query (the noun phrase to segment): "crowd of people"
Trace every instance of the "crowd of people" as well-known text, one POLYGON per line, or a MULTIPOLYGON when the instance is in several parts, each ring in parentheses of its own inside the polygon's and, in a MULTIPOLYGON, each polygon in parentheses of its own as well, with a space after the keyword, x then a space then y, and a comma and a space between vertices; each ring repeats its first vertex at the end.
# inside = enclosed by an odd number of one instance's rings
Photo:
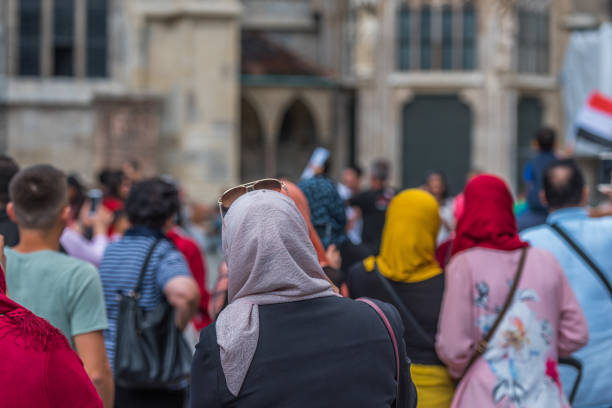
POLYGON ((20 169, 10 157, 0 157, 0 232, 4 241, 0 275, 0 385, 3 406, 12 407, 404 407, 434 408, 493 407, 612 407, 609 356, 612 349, 612 294, 611 275, 612 218, 589 212, 584 176, 574 161, 554 155, 555 132, 542 128, 534 139, 539 154, 526 167, 527 201, 523 209, 516 206, 511 192, 503 179, 476 169, 469 172, 463 192, 452 198, 443 173, 434 170, 424 176, 423 185, 401 191, 390 186, 390 166, 383 158, 371 164, 368 189, 362 190, 363 171, 357 165, 344 169, 339 183, 331 178, 329 160, 302 180, 265 179, 230 188, 219 197, 217 211, 207 212, 220 227, 223 260, 212 293, 208 293, 202 231, 195 225, 177 181, 167 176, 142 178, 136 162, 100 172, 97 188, 87 190, 78 178, 46 164, 20 169))

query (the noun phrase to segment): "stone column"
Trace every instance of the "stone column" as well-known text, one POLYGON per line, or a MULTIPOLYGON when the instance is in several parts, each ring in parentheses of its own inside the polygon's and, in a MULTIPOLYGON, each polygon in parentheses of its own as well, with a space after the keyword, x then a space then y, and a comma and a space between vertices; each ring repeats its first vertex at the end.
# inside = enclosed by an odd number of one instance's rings
MULTIPOLYGON (((74 72, 76 78, 84 78, 86 73, 86 53, 87 31, 87 0, 75 0, 74 4, 75 24, 74 33, 75 31, 74 40, 74 72)), ((96 0, 88 0, 92 2, 96 0)))
POLYGON ((144 29, 139 31, 140 37, 142 65, 130 74, 139 86, 164 96, 161 139, 162 146, 161 168, 179 179, 190 196, 196 199, 210 201, 217 197, 222 188, 238 183, 240 156, 238 132, 239 126, 239 65, 240 29, 239 22, 240 4, 234 0, 214 0, 206 1, 185 0, 162 3, 141 0, 133 10, 138 15, 144 29))
POLYGON ((41 25, 40 48, 41 77, 47 77, 52 76, 53 72, 53 4, 52 0, 41 0, 41 25))
POLYGON ((514 180, 514 161, 516 146, 516 92, 508 87, 506 79, 512 72, 512 49, 514 30, 514 14, 498 2, 481 1, 478 20, 478 54, 479 66, 484 76, 484 87, 481 95, 480 108, 474 111, 475 139, 473 143, 473 160, 475 165, 504 178, 511 184, 514 180))

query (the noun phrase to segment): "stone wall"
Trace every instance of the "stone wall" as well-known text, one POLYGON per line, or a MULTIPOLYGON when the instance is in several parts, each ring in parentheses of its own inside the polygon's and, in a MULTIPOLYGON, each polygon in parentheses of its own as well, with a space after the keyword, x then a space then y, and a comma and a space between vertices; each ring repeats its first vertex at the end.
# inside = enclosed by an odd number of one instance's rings
POLYGON ((161 106, 159 98, 148 96, 125 96, 97 95, 92 103, 96 118, 95 122, 94 145, 93 153, 95 168, 99 169, 108 167, 115 168, 120 168, 126 161, 136 159, 140 164, 143 175, 148 176, 159 174, 160 169, 159 162, 160 147, 159 143, 161 106))
POLYGON ((51 164, 69 173, 75 172, 81 175, 88 181, 93 181, 96 168, 92 167, 93 159, 93 143, 92 132, 95 120, 93 112, 85 106, 11 105, 7 110, 8 154, 14 157, 21 166, 25 166, 43 163, 51 164))

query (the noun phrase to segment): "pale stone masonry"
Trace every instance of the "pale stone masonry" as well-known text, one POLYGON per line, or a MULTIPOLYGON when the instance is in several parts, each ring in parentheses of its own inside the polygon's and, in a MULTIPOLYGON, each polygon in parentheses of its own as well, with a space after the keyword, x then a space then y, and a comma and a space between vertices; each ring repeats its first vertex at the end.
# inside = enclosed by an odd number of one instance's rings
MULTIPOLYGON (((319 144, 332 149, 336 173, 352 159, 365 167, 375 158, 387 157, 393 166, 393 184, 399 187, 414 185, 407 162, 419 159, 404 147, 426 137, 427 123, 411 124, 406 112, 440 96, 448 97, 457 109, 466 111, 470 121, 464 139, 469 162, 448 167, 463 172, 468 165, 500 174, 517 188, 520 167, 529 153, 527 129, 540 124, 551 125, 563 134, 563 116, 559 78, 568 32, 563 26, 569 21, 598 21, 599 16, 567 20, 575 13, 592 13, 603 8, 572 0, 242 0, 107 0, 107 77, 88 78, 88 59, 89 7, 94 0, 74 0, 73 77, 54 77, 55 61, 53 22, 54 0, 41 0, 38 76, 19 76, 20 46, 19 6, 32 1, 4 0, 0 2, 0 149, 14 156, 23 166, 44 161, 81 174, 90 182, 101 166, 118 166, 126 159, 139 158, 147 173, 169 173, 181 180, 191 197, 211 202, 223 188, 255 175, 299 174, 312 148, 319 144), (548 26, 542 50, 520 48, 531 30, 520 30, 520 10, 539 12, 548 26), (473 67, 465 67, 470 38, 466 38, 467 6, 474 17, 473 67), (400 10, 408 10, 409 49, 400 50, 400 10), (530 105, 536 118, 525 125, 521 116, 530 105), (443 52, 451 52, 452 62, 442 70, 443 52), (523 72, 519 67, 543 67, 539 72, 523 72), (260 48, 241 51, 241 44, 260 48), (421 66, 430 57, 432 67, 421 66), (429 32, 420 25, 431 24, 429 32), (408 61, 399 63, 401 53, 408 61)), ((465 174, 450 174, 456 184, 465 174)))

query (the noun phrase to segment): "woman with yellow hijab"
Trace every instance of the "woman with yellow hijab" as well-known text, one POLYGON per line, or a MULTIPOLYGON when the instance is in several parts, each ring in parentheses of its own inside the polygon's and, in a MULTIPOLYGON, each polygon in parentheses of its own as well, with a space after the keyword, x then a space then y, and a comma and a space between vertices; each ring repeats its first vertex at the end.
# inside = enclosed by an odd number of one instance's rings
POLYGON ((382 300, 392 304, 398 309, 404 324, 404 337, 408 357, 412 360, 411 373, 418 392, 418 408, 448 408, 451 404, 455 386, 435 351, 435 339, 444 288, 444 274, 435 259, 436 239, 440 225, 438 205, 434 197, 425 191, 410 188, 399 194, 390 202, 387 212, 380 253, 376 256, 372 256, 353 266, 349 272, 347 279, 350 295, 355 298, 364 296, 382 300))

